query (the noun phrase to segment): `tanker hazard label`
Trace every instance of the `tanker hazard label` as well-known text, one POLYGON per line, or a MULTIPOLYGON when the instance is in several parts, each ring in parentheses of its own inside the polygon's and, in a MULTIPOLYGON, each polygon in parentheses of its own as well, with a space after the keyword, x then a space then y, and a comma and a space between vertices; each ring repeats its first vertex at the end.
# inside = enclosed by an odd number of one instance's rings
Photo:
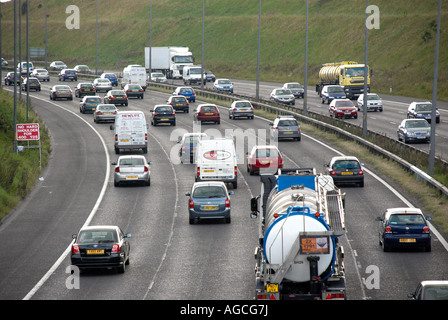
POLYGON ((329 247, 329 237, 327 236, 301 236, 300 238, 301 248, 300 253, 303 254, 328 254, 330 250, 329 247))

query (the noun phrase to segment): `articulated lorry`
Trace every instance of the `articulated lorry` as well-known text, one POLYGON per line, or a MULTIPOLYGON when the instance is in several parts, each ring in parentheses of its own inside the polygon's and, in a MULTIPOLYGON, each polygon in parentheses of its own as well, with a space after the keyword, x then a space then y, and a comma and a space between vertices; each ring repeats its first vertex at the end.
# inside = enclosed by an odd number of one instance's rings
POLYGON ((316 173, 315 168, 290 168, 279 170, 276 175, 262 174, 260 178, 262 183, 260 195, 251 199, 251 217, 258 218, 259 243, 255 251, 255 275, 256 281, 255 298, 259 300, 282 300, 286 299, 309 300, 346 300, 346 294, 343 247, 339 244, 339 237, 345 233, 344 194, 334 185, 331 177, 316 173))
POLYGON ((149 47, 145 47, 145 68, 152 72, 161 72, 165 75, 167 79, 181 79, 183 71, 184 66, 193 65, 194 61, 194 55, 190 52, 188 47, 152 47, 150 52, 149 47), (151 66, 149 61, 151 56, 151 66))
MULTIPOLYGON (((323 64, 321 69, 319 71, 319 81, 316 85, 316 90, 320 96, 323 87, 327 85, 338 85, 343 86, 347 98, 352 99, 357 99, 364 90, 364 83, 365 79, 364 74, 364 65, 353 61, 342 61, 344 62, 329 63, 323 64)), ((370 92, 370 81, 371 71, 368 65, 367 67, 368 70, 367 75, 367 91, 370 92)))

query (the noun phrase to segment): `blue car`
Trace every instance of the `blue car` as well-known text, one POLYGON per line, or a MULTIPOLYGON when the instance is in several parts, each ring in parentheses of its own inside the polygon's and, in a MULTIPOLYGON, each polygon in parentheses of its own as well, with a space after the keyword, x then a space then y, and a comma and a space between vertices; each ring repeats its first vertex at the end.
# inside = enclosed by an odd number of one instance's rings
POLYGON ((76 70, 72 69, 62 69, 58 76, 59 81, 67 81, 65 80, 77 81, 77 74, 76 70))
POLYGON ((181 95, 186 97, 189 102, 195 102, 195 98, 196 98, 193 88, 189 87, 177 87, 175 91, 174 90, 173 95, 181 95))
POLYGON ((393 248, 399 248, 421 247, 427 252, 431 251, 431 238, 430 229, 426 221, 431 219, 428 217, 425 218, 421 210, 417 208, 390 208, 381 216, 375 220, 380 221, 379 242, 385 252, 393 248))
POLYGON ((109 80, 112 84, 112 86, 118 86, 118 80, 117 76, 113 73, 103 73, 100 77, 100 78, 104 78, 109 80))

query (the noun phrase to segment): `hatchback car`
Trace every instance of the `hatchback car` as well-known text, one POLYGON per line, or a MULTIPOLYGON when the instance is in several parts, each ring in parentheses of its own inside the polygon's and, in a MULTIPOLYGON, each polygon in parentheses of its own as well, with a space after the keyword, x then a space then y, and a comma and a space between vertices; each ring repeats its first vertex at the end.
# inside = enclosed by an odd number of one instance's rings
POLYGON ((98 78, 94 80, 93 84, 96 90, 96 92, 107 92, 112 89, 112 83, 107 79, 98 78))
POLYGON ((125 265, 129 265, 130 248, 130 244, 128 240, 131 236, 131 233, 124 234, 122 230, 117 226, 102 225, 100 226, 86 226, 81 229, 78 234, 72 236, 74 240, 71 250, 71 264, 79 268, 80 271, 90 268, 114 268, 121 273, 125 273, 125 265))
POLYGON ((145 90, 138 84, 126 84, 123 89, 123 90, 126 94, 128 98, 135 97, 142 99, 144 98, 144 92, 145 90))
POLYGON ((205 122, 215 122, 216 124, 220 124, 220 114, 217 106, 213 104, 200 104, 196 109, 194 115, 194 120, 202 123, 205 122))
POLYGON ((100 78, 104 79, 108 79, 111 82, 112 86, 118 86, 118 79, 115 73, 105 73, 101 74, 100 78))
POLYGON ((195 102, 195 98, 196 98, 194 90, 190 87, 177 87, 173 93, 173 95, 181 95, 186 97, 189 102, 195 102))
POLYGON ((344 87, 339 85, 327 85, 323 87, 321 93, 320 91, 321 102, 324 103, 330 104, 333 99, 343 99, 347 98, 345 91, 344 92, 344 87))
POLYGON ((77 97, 81 98, 84 96, 92 95, 96 95, 96 91, 92 83, 86 82, 80 82, 82 83, 78 83, 77 87, 75 89, 75 97, 77 97))
POLYGON ((270 126, 270 139, 277 141, 281 139, 293 139, 301 142, 301 130, 300 125, 294 117, 290 116, 278 116, 274 121, 274 122, 269 124, 270 126))
POLYGON ((283 159, 281 154, 279 150, 276 146, 272 145, 263 145, 259 146, 254 146, 251 151, 251 152, 247 154, 247 171, 251 175, 262 172, 274 174, 279 168, 283 168, 283 159))
POLYGON ((128 98, 124 90, 109 90, 104 97, 104 103, 108 104, 123 105, 128 106, 128 98))
MULTIPOLYGON (((409 118, 424 119, 430 123, 431 123, 432 111, 433 107, 431 102, 412 102, 408 108, 407 114, 407 118, 409 118)), ((438 110, 436 108, 436 123, 440 123, 440 114, 438 110)))
POLYGON ((329 115, 330 117, 339 118, 352 118, 357 119, 358 115, 358 113, 357 109, 352 101, 348 99, 333 99, 330 104, 329 109, 329 115))
POLYGON ((49 82, 50 81, 50 77, 49 72, 45 69, 37 68, 39 69, 34 69, 31 75, 36 78, 40 80, 38 81, 45 81, 49 82))
POLYGON ((59 70, 66 69, 67 67, 67 66, 64 62, 60 61, 53 61, 50 65, 50 70, 59 70))
POLYGON ((188 207, 189 205, 189 223, 193 224, 197 221, 205 219, 225 219, 226 224, 231 222, 231 207, 229 194, 230 196, 234 192, 228 192, 227 188, 224 182, 220 181, 211 181, 209 182, 195 182, 192 188, 191 192, 185 194, 189 197, 188 207))
MULTIPOLYGON (((5 86, 6 85, 10 85, 8 86, 14 85, 14 81, 15 73, 13 72, 8 72, 4 79, 5 86)), ((18 73, 17 76, 17 84, 20 84, 20 81, 23 81, 23 77, 21 77, 18 73)))
POLYGON ((58 80, 61 81, 71 80, 72 81, 77 81, 78 77, 76 70, 72 69, 62 69, 58 75, 58 80))
POLYGON ((430 126, 426 120, 422 119, 404 119, 398 127, 397 132, 397 137, 399 141, 404 141, 405 143, 414 142, 430 142, 431 136, 431 130, 430 126))
POLYGON ((361 187, 364 187, 364 173, 362 169, 363 164, 359 162, 357 158, 353 156, 337 156, 332 158, 330 162, 326 167, 327 172, 333 179, 335 185, 348 184, 356 184, 361 187))
POLYGON ((152 115, 151 124, 151 125, 155 126, 160 123, 168 123, 171 125, 175 126, 176 124, 176 119, 175 112, 172 106, 167 104, 161 104, 159 105, 155 105, 153 110, 151 110, 152 115))
POLYGON ((98 105, 102 103, 102 101, 100 97, 98 96, 85 96, 81 101, 79 105, 80 112, 84 114, 84 113, 89 112, 93 113, 96 109, 98 105))
POLYGON ((195 159, 197 144, 199 140, 201 137, 205 137, 208 135, 205 133, 186 133, 179 139, 178 143, 180 144, 179 155, 181 163, 195 163, 195 159))
MULTIPOLYGON (((375 93, 368 93, 367 96, 367 111, 378 111, 382 112, 383 110, 382 99, 375 93)), ((363 109, 364 103, 364 94, 360 94, 357 100, 357 103, 358 111, 362 109, 363 109)))
POLYGON ((31 77, 33 78, 24 78, 24 79, 22 83, 22 91, 26 91, 27 89, 27 87, 29 87, 29 91, 33 90, 37 91, 41 91, 41 84, 37 78, 31 77))
POLYGON ((304 98, 304 87, 300 83, 294 82, 289 82, 291 83, 286 83, 283 85, 283 89, 288 89, 291 91, 295 98, 304 98))
POLYGON ((144 156, 140 155, 127 155, 119 157, 118 162, 112 162, 112 165, 115 165, 114 176, 114 186, 118 186, 124 183, 143 183, 147 186, 151 185, 150 184, 150 166, 151 162, 147 162, 144 156))
POLYGON ((204 70, 205 75, 207 83, 208 82, 214 82, 216 80, 216 76, 209 70, 204 70))
POLYGON ((62 98, 64 98, 68 100, 73 100, 73 98, 72 91, 70 87, 66 85, 54 85, 50 90, 50 100, 64 99, 62 98))
POLYGON ((189 104, 185 96, 170 96, 167 101, 167 104, 171 105, 176 112, 178 111, 182 111, 185 113, 189 113, 189 104))
POLYGON ((166 77, 163 73, 159 72, 152 72, 149 77, 150 81, 163 83, 167 82, 167 78, 166 77))
POLYGON ((254 119, 254 109, 250 101, 244 100, 238 100, 233 102, 229 108, 229 119, 234 119, 242 117, 245 117, 250 119, 254 119))
POLYGON ((295 98, 291 91, 289 89, 277 88, 272 91, 270 95, 270 100, 274 102, 285 104, 295 105, 295 98))
POLYGON ((86 65, 76 65, 74 68, 74 70, 78 73, 84 74, 88 74, 91 73, 91 72, 90 68, 86 65))
POLYGON ((115 117, 118 111, 117 107, 113 104, 99 104, 93 112, 93 119, 95 123, 104 122, 115 122, 115 117))
POLYGON ((427 222, 430 218, 424 216, 421 210, 417 208, 389 208, 381 216, 376 219, 379 223, 379 243, 382 247, 384 251, 388 251, 392 248, 397 247, 421 247, 427 252, 431 251, 431 238, 430 229, 427 222))
POLYGON ((421 281, 414 292, 408 294, 408 298, 416 300, 448 300, 448 280, 424 280, 426 281, 421 281))
POLYGON ((220 92, 228 92, 233 93, 234 89, 234 87, 232 83, 229 79, 216 79, 214 82, 213 86, 213 90, 220 92))

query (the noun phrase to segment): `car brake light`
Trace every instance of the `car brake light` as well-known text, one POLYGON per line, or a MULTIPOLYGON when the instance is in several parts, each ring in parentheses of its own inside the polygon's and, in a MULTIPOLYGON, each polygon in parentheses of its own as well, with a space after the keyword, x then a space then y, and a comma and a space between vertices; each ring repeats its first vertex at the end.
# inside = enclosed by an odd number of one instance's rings
POLYGON ((430 230, 428 226, 424 226, 422 232, 423 233, 430 233, 430 230))
POLYGON ((113 253, 118 253, 120 252, 120 248, 119 244, 113 244, 111 251, 113 253))
POLYGON ((145 166, 144 168, 144 172, 148 172, 149 171, 148 167, 145 166))
POLYGON ((388 225, 385 229, 385 233, 392 233, 391 227, 389 226, 388 225))
POLYGON ((230 200, 228 197, 225 201, 225 207, 230 207, 230 200))
POLYGON ((197 175, 199 178, 200 174, 200 167, 197 167, 197 175))
POLYGON ((79 245, 75 244, 73 244, 72 247, 72 253, 74 254, 78 254, 80 253, 79 249, 79 245))
POLYGON ((361 168, 358 173, 358 175, 363 175, 363 171, 361 168))
POLYGON ((149 140, 148 139, 148 136, 146 132, 145 134, 145 141, 149 140))
POLYGON ((334 176, 335 174, 336 176, 336 173, 334 169, 330 171, 330 175, 334 176))
POLYGON ((117 111, 114 111, 115 116, 117 113, 117 111))
POLYGON ((236 177, 237 174, 237 166, 234 166, 234 173, 236 177))
POLYGON ((115 139, 116 143, 118 140, 118 136, 119 135, 115 134, 115 139))
POLYGON ((194 201, 191 199, 189 199, 189 208, 194 208, 194 201))
POLYGON ((102 113, 103 112, 99 111, 98 110, 97 115, 102 115, 102 113))
POLYGON ((119 173, 120 171, 119 167, 116 167, 115 170, 115 172, 119 173))

